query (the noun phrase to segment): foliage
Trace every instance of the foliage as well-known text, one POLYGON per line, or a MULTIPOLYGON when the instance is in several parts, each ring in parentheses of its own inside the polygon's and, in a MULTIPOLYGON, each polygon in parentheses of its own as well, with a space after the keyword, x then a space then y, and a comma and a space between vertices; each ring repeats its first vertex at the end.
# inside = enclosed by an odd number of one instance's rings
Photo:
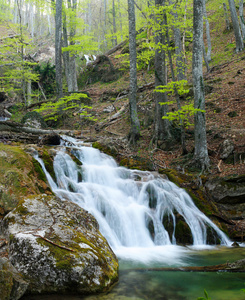
POLYGON ((211 300, 211 299, 208 295, 207 291, 204 289, 204 293, 205 297, 198 297, 197 300, 211 300))
MULTIPOLYGON (((168 112, 167 115, 162 117, 163 119, 167 119, 171 121, 177 121, 178 125, 182 125, 183 123, 186 128, 193 125, 194 124, 190 123, 190 118, 197 112, 205 112, 205 110, 198 109, 194 108, 194 104, 192 103, 188 103, 177 109, 176 111, 168 112)), ((155 91, 163 93, 168 92, 172 94, 173 96, 176 92, 181 96, 186 94, 190 91, 187 87, 187 82, 186 80, 182 80, 180 81, 172 81, 168 83, 168 84, 164 86, 160 86, 156 87, 155 91)), ((174 101, 167 101, 169 102, 165 102, 159 103, 162 105, 168 105, 173 104, 176 102, 174 101)))
POLYGON ((187 87, 188 82, 185 80, 181 80, 179 81, 172 81, 168 83, 168 84, 164 86, 164 85, 157 86, 155 90, 157 92, 161 92, 163 93, 168 92, 172 93, 173 96, 177 90, 177 93, 181 96, 185 94, 189 93, 189 89, 187 87))
POLYGON ((83 116, 83 117, 92 121, 96 121, 96 120, 92 115, 88 113, 87 109, 91 109, 91 107, 83 104, 84 103, 79 103, 81 102, 81 98, 87 98, 89 97, 85 94, 79 93, 72 93, 72 94, 59 99, 58 101, 54 102, 51 101, 46 103, 43 103, 40 108, 34 110, 34 111, 45 114, 45 118, 44 116, 45 121, 53 120, 56 121, 61 113, 68 112, 68 116, 71 116, 71 112, 75 109, 79 109, 78 114, 78 115, 83 116))

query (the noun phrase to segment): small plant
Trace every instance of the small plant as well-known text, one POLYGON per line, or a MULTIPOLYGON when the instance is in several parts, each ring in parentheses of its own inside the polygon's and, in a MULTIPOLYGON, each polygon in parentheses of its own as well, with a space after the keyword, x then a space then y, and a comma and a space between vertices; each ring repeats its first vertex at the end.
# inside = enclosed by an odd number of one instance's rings
POLYGON ((198 297, 197 300, 211 300, 211 299, 208 295, 207 291, 204 289, 204 293, 205 297, 198 297))

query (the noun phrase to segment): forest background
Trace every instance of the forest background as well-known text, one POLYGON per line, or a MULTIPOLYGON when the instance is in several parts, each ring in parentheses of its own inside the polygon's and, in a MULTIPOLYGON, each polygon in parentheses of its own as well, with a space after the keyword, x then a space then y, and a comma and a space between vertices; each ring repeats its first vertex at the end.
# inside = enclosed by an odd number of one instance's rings
POLYGON ((53 128, 62 127, 82 130, 83 136, 89 140, 96 140, 100 137, 110 137, 128 157, 137 157, 149 159, 156 169, 174 167, 181 170, 188 169, 194 172, 193 164, 196 155, 206 151, 204 163, 196 165, 216 175, 244 174, 244 57, 244 36, 243 1, 162 1, 75 1, 25 1, 21 0, 7 1, 0 0, 1 7, 0 76, 1 101, 6 114, 14 121, 25 121, 27 112, 39 113, 49 127, 53 128), (206 101, 206 108, 199 106, 200 97, 195 90, 195 77, 194 70, 195 50, 199 57, 199 75, 197 82, 202 76, 204 84, 199 87, 200 92, 205 90, 206 96, 202 95, 202 102, 206 101), (203 116, 207 129, 201 124, 206 136, 201 138, 206 144, 198 151, 194 127, 201 121, 193 114, 203 116), (137 53, 137 60, 131 61, 133 48, 137 53), (129 30, 133 15, 136 24, 129 30), (204 25, 204 39, 201 31, 195 33, 195 29, 202 30, 204 25), (132 127, 137 130, 132 140, 132 127), (195 36, 200 39, 196 43, 199 48, 195 48, 195 36), (138 119, 135 127, 133 120, 136 114, 138 119), (199 26, 192 25, 199 21, 199 26), (133 10, 130 16, 130 6, 133 10))

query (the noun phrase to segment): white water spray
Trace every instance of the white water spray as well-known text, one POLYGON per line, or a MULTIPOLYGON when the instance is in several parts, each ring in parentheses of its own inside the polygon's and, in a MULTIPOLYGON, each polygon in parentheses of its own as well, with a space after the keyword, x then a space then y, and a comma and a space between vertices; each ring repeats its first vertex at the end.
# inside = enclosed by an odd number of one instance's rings
POLYGON ((176 215, 180 215, 183 220, 187 223, 191 231, 194 246, 202 246, 207 244, 207 228, 211 228, 222 244, 228 245, 230 242, 223 232, 213 223, 196 207, 188 194, 171 182, 149 172, 144 171, 132 170, 117 166, 116 162, 110 157, 91 147, 83 147, 75 139, 64 137, 72 144, 71 151, 83 165, 78 166, 66 152, 65 147, 58 151, 54 161, 54 169, 56 177, 56 183, 51 177, 46 170, 44 165, 40 158, 35 157, 43 167, 50 185, 54 193, 62 199, 68 199, 76 203, 95 216, 99 224, 101 233, 105 236, 115 253, 119 256, 127 259, 164 261, 170 264, 178 259, 180 252, 183 254, 187 249, 176 246, 175 230, 176 222, 176 215), (164 228, 163 221, 166 217, 171 221, 173 229, 171 234, 164 228))

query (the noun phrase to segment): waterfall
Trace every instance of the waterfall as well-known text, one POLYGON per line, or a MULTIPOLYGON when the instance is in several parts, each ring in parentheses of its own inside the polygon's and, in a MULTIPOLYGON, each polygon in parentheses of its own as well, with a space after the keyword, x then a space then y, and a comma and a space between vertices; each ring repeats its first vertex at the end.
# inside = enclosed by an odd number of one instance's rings
POLYGON ((138 258, 140 252, 143 256, 149 252, 154 256, 163 254, 163 245, 168 251, 168 255, 175 255, 173 249, 176 244, 176 236, 177 222, 180 218, 182 223, 185 223, 192 236, 193 246, 207 245, 208 230, 212 231, 221 244, 226 245, 230 242, 223 232, 197 208, 188 194, 173 183, 157 174, 148 171, 130 170, 123 167, 118 167, 114 159, 94 148, 81 146, 75 139, 64 137, 70 143, 69 156, 65 146, 58 149, 54 159, 54 165, 55 179, 50 176, 40 158, 36 157, 42 166, 53 192, 62 199, 67 199, 76 203, 89 212, 97 219, 101 232, 105 237, 116 254, 128 258, 138 258), (73 154, 82 164, 78 166, 71 157, 73 154))

